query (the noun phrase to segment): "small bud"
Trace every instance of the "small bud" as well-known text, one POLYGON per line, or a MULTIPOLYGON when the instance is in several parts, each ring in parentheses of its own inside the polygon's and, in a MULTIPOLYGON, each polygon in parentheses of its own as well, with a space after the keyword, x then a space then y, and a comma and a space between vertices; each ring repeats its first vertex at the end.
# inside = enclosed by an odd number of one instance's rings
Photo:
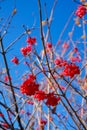
POLYGON ((13 11, 13 15, 15 15, 17 12, 16 7, 13 11))

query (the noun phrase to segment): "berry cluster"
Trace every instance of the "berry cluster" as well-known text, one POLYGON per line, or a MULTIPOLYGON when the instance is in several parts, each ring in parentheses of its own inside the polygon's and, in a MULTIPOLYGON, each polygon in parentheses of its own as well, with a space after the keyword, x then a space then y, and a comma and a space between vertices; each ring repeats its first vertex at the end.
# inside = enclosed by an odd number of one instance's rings
POLYGON ((32 46, 28 45, 28 46, 21 48, 21 53, 25 56, 27 56, 32 50, 32 46))
POLYGON ((26 41, 28 44, 33 45, 36 43, 36 39, 37 38, 33 37, 34 38, 28 37, 26 41))
POLYGON ((38 90, 34 96, 34 98, 37 98, 39 102, 40 101, 45 99, 46 101, 46 105, 51 106, 56 106, 60 100, 60 97, 57 97, 53 94, 55 93, 50 92, 52 93, 46 94, 44 91, 40 90, 39 91, 38 90))
POLYGON ((70 78, 73 78, 75 76, 73 75, 80 74, 80 70, 78 66, 77 66, 73 63, 67 63, 67 64, 64 69, 62 73, 62 76, 70 76, 70 78))
POLYGON ((66 62, 68 61, 58 58, 54 60, 55 65, 60 66, 58 67, 62 67, 66 65, 68 63, 66 62))
POLYGON ((38 90, 39 88, 39 84, 36 83, 35 78, 36 80, 35 76, 31 75, 29 75, 29 77, 24 81, 20 87, 20 90, 22 94, 27 94, 25 95, 31 96, 35 94, 38 90))
POLYGON ((37 98, 39 102, 40 101, 46 99, 46 95, 44 91, 41 90, 37 91, 37 92, 34 96, 34 98, 37 98))
MULTIPOLYGON (((69 63, 65 60, 61 59, 58 59, 58 58, 54 60, 55 65, 59 66, 57 67, 62 67, 60 68, 64 70, 61 72, 61 76, 70 76, 70 78, 73 78, 75 76, 73 75, 80 74, 80 70, 78 66, 75 66, 77 65, 73 63, 69 63)), ((72 59, 70 59, 74 62, 76 61, 80 62, 81 59, 77 57, 72 57, 72 59)))
POLYGON ((81 61, 80 57, 76 56, 76 57, 73 56, 70 58, 71 62, 80 62, 81 61))
POLYGON ((49 93, 47 96, 47 98, 46 105, 51 106, 56 106, 60 100, 60 97, 57 97, 53 94, 55 93, 49 93))
POLYGON ((18 58, 16 57, 15 57, 10 61, 16 64, 20 63, 19 62, 18 58))
POLYGON ((86 13, 86 8, 84 6, 80 5, 80 7, 79 5, 75 13, 77 17, 78 16, 80 18, 82 18, 86 13))

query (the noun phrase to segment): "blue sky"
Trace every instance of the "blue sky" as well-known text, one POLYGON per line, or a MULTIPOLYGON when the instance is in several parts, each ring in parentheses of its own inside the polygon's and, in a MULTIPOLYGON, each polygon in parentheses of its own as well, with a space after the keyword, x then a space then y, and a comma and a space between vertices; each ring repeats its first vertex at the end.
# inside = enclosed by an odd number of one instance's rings
MULTIPOLYGON (((39 25, 39 17, 38 4, 37 0, 18 0, 18 1, 16 0, 16 3, 17 13, 14 18, 11 26, 15 26, 16 32, 16 33, 18 32, 19 33, 23 30, 22 26, 23 24, 29 27, 33 27, 32 26, 34 22, 35 19, 36 23, 36 26, 39 25)), ((64 26, 64 25, 66 22, 68 18, 72 12, 75 8, 77 4, 75 3, 71 0, 67 0, 67 2, 64 1, 66 0, 58 0, 54 13, 53 19, 53 23, 52 26, 53 24, 52 30, 53 34, 55 34, 55 38, 53 39, 56 39, 64 26)), ((0 11, 0 15, 4 18, 8 17, 8 16, 12 10, 14 6, 13 3, 14 5, 14 0, 5 0, 1 3, 1 7, 2 9, 0 11)), ((41 1, 42 5, 42 9, 44 13, 45 12, 44 9, 44 4, 46 1, 47 5, 47 11, 49 16, 54 0, 51 0, 51 2, 48 0, 43 0, 41 1)), ((43 21, 45 17, 45 16, 43 12, 43 21)), ((54 37, 54 35, 52 36, 54 37)))

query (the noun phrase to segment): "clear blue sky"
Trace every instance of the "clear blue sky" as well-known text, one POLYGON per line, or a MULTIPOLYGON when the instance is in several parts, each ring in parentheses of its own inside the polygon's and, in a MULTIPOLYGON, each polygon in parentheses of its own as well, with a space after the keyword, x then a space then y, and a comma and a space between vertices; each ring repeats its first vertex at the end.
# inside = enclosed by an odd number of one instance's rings
MULTIPOLYGON (((17 13, 14 18, 11 26, 15 26, 16 30, 16 34, 15 34, 16 36, 18 32, 19 33, 23 31, 22 25, 24 24, 29 27, 32 27, 33 22, 34 24, 34 18, 36 21, 36 26, 40 25, 39 24, 39 17, 38 4, 37 0, 16 0, 16 3, 17 13)), ((53 22, 52 26, 53 25, 52 29, 54 40, 56 40, 57 36, 58 38, 58 35, 61 31, 68 18, 72 12, 75 8, 77 4, 75 3, 71 0, 58 0, 54 13, 53 22), (55 33, 55 38, 54 36, 55 33)), ((0 16, 4 18, 5 19, 9 15, 12 10, 14 6, 14 0, 4 0, 1 4, 0 16)), ((44 11, 44 5, 45 1, 47 4, 47 8, 48 14, 49 16, 54 0, 51 0, 51 2, 48 0, 41 0, 42 5, 43 13, 44 11)), ((43 19, 45 18, 44 13, 43 14, 43 19)), ((14 30, 15 32, 15 29, 14 30)))

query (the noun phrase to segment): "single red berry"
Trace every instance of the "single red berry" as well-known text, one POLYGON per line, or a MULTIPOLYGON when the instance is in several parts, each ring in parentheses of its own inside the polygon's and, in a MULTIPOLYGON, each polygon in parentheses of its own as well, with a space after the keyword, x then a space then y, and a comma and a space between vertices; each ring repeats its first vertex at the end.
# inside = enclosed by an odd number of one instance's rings
POLYGON ((66 88, 64 86, 60 86, 60 87, 62 90, 66 90, 66 88))
POLYGON ((42 119, 40 121, 40 125, 44 125, 48 122, 46 120, 42 119))
POLYGON ((20 112, 22 114, 26 113, 24 112, 26 111, 22 109, 20 112))
POLYGON ((4 117, 4 113, 3 115, 0 111, 0 117, 4 117))
POLYGON ((46 45, 47 48, 51 49, 52 48, 52 44, 49 42, 47 42, 46 45))
POLYGON ((19 62, 18 58, 16 57, 15 57, 10 61, 16 64, 20 63, 19 62))
POLYGON ((79 52, 78 51, 78 48, 74 48, 73 51, 75 53, 79 52))
MULTIPOLYGON (((4 75, 4 81, 7 82, 9 81, 9 78, 7 74, 5 77, 4 75)), ((11 81, 11 76, 10 79, 11 81)))
POLYGON ((66 49, 69 47, 69 44, 65 42, 64 42, 62 46, 65 50, 66 49))

